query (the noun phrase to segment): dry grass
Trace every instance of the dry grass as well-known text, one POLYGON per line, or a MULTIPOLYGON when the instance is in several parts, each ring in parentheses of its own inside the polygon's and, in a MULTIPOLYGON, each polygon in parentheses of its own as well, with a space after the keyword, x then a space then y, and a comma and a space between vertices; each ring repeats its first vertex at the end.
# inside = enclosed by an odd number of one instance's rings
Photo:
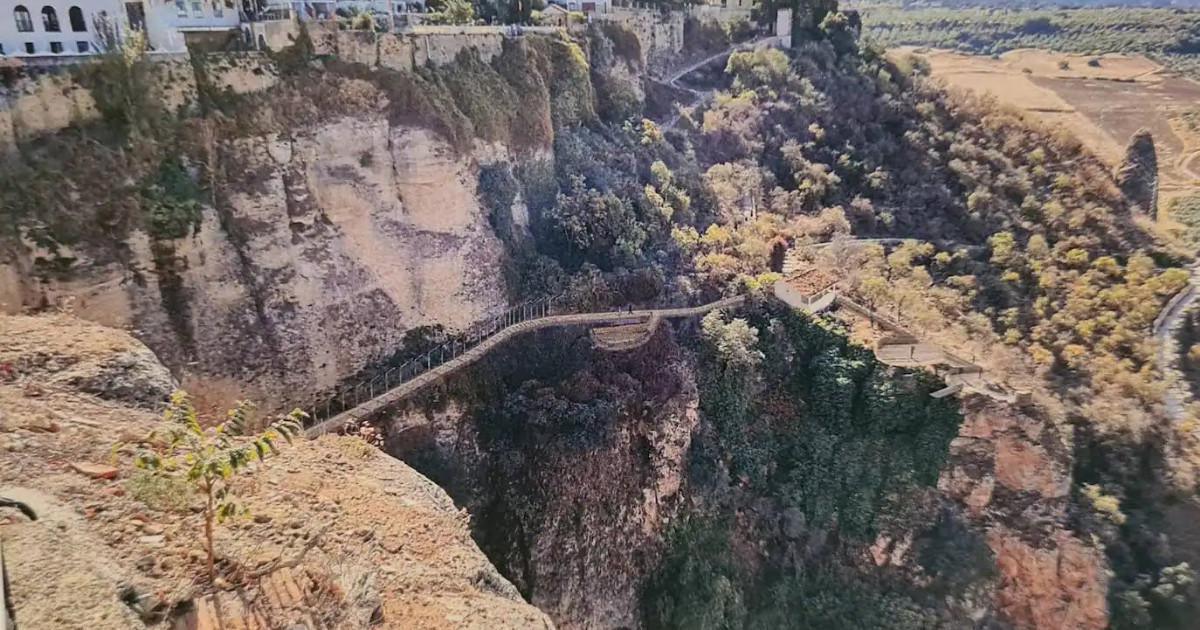
MULTIPOLYGON (((1002 103, 1011 105, 1052 127, 1066 130, 1114 168, 1123 158, 1126 142, 1137 129, 1147 128, 1154 134, 1160 171, 1159 220, 1166 220, 1170 198, 1200 191, 1200 135, 1181 124, 1181 116, 1200 102, 1200 84, 1173 74, 1151 60, 1137 55, 1110 54, 1097 56, 1028 49, 1012 51, 996 58, 933 50, 921 53, 929 62, 934 76, 945 81, 949 87, 991 93, 1002 103), (1093 58, 1099 65, 1088 65, 1093 58)), ((913 48, 903 47, 891 51, 896 57, 913 53, 913 48)))

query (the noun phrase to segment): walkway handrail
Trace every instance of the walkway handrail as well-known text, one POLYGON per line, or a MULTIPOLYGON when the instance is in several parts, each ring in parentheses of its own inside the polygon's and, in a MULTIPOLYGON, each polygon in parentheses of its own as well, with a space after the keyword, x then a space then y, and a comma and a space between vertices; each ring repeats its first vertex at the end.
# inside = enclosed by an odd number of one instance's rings
POLYGON ((314 404, 308 412, 311 421, 320 422, 348 409, 355 407, 452 360, 506 329, 531 319, 551 316, 560 300, 556 298, 545 298, 536 301, 523 303, 513 307, 500 314, 475 323, 464 333, 431 349, 399 366, 393 366, 365 381, 341 388, 321 404, 314 404))
POLYGON ((545 300, 515 307, 503 314, 485 322, 476 334, 467 334, 468 343, 453 340, 428 352, 398 368, 394 368, 348 390, 353 395, 336 406, 329 402, 309 415, 319 421, 304 432, 310 438, 338 430, 349 421, 363 418, 389 403, 407 396, 441 377, 473 363, 493 348, 514 336, 547 327, 646 321, 655 318, 680 318, 693 316, 742 303, 745 296, 735 296, 695 307, 625 311, 607 311, 572 314, 556 314, 554 305, 557 300, 545 300), (461 343, 450 355, 444 354, 445 348, 455 343, 461 343), (436 363, 432 356, 440 357, 436 363))

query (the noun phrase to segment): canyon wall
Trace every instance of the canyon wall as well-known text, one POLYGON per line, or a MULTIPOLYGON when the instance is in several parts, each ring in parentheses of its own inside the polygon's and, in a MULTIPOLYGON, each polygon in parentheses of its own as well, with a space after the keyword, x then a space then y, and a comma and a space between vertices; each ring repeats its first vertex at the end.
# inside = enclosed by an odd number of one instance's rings
MULTIPOLYGON (((475 152, 456 149, 430 129, 389 121, 387 96, 364 82, 353 82, 344 90, 366 106, 283 132, 221 139, 210 148, 221 174, 221 185, 204 193, 196 226, 183 238, 160 238, 138 229, 104 247, 59 243, 49 246, 28 236, 7 243, 0 252, 0 309, 9 313, 48 307, 66 307, 82 318, 133 331, 165 361, 189 388, 223 401, 237 395, 249 395, 268 404, 299 404, 396 351, 405 332, 425 325, 457 330, 504 307, 507 300, 499 269, 504 247, 492 231, 477 196, 476 154, 489 161, 506 158, 505 147, 480 144, 475 152), (63 264, 66 270, 46 274, 46 267, 63 264)), ((41 76, 8 91, 5 126, 19 143, 68 126, 98 120, 96 102, 70 73, 41 76)), ((278 80, 278 70, 262 55, 234 55, 204 61, 205 78, 218 92, 244 94, 269 90, 278 80)), ((197 78, 190 63, 152 63, 159 98, 174 111, 197 99, 197 78)), ((82 190, 76 196, 83 203, 105 203, 82 190)))
POLYGON ((471 160, 460 157, 436 135, 424 129, 391 125, 381 116, 357 116, 287 135, 244 138, 222 148, 228 195, 216 207, 206 206, 195 234, 165 243, 152 241, 139 231, 128 240, 132 260, 94 264, 79 252, 71 279, 34 281, 31 267, 41 252, 28 246, 5 265, 6 277, 21 279, 2 294, 7 311, 70 300, 76 315, 113 326, 131 328, 189 383, 190 374, 210 386, 223 381, 270 401, 303 401, 305 394, 326 390, 367 364, 391 355, 407 330, 428 324, 460 329, 505 305, 502 277, 495 271, 503 251, 477 201, 471 160))
POLYGON ((983 529, 999 573, 995 604, 1019 628, 1090 628, 1098 630, 1108 626, 1107 594, 1108 568, 1103 549, 1074 535, 1069 524, 1072 455, 1059 429, 1041 417, 975 396, 964 401, 965 421, 950 448, 950 461, 939 481, 939 489, 962 507, 968 520, 983 529))
POLYGON ((680 12, 663 13, 657 9, 624 7, 614 7, 610 13, 595 14, 596 19, 618 24, 634 33, 640 44, 643 57, 642 62, 653 66, 664 64, 684 49, 684 14, 680 12))
MULTIPOLYGON (((14 79, 10 84, 0 86, 0 159, 7 155, 13 159, 19 143, 34 142, 41 136, 54 133, 75 125, 84 125, 98 121, 101 115, 96 99, 88 86, 93 83, 87 78, 88 66, 62 66, 36 70, 34 74, 14 79)), ((259 53, 229 53, 205 59, 204 68, 208 78, 217 89, 239 94, 259 92, 276 84, 279 72, 267 56, 259 53)), ((187 57, 178 55, 155 55, 146 67, 152 76, 148 82, 153 92, 153 97, 171 111, 179 111, 193 105, 197 99, 197 81, 192 63, 187 57)))
POLYGON ((445 396, 435 391, 388 416, 381 427, 387 438, 386 449, 433 479, 473 515, 476 541, 529 601, 565 628, 642 628, 641 593, 646 579, 661 560, 667 528, 685 505, 689 450, 699 421, 698 395, 692 367, 669 326, 664 326, 645 347, 630 353, 610 353, 592 348, 585 329, 545 331, 505 346, 470 375, 450 383, 445 396), (489 395, 518 404, 529 397, 542 401, 546 410, 562 405, 570 408, 560 424, 533 417, 497 417, 490 414, 499 405, 489 395), (555 372, 569 375, 556 385, 555 372))
MULTIPOLYGON (((1042 417, 974 396, 962 402, 963 421, 936 486, 918 490, 880 518, 878 537, 864 545, 838 539, 846 534, 807 520, 803 512, 757 492, 728 469, 707 470, 703 460, 714 444, 713 419, 702 416, 694 321, 661 328, 649 344, 631 352, 611 353, 592 348, 584 330, 545 331, 503 347, 476 367, 381 419, 386 450, 432 478, 473 514, 476 540, 501 571, 532 602, 564 628, 646 627, 645 592, 669 549, 672 527, 732 504, 734 557, 748 593, 763 567, 779 565, 789 570, 816 570, 845 542, 835 562, 863 565, 863 572, 902 577, 910 585, 942 581, 969 583, 964 593, 937 603, 953 627, 1008 627, 1049 630, 1067 627, 1098 630, 1107 626, 1107 565, 1102 548, 1073 534, 1069 526, 1071 453, 1062 435, 1042 417), (943 552, 953 567, 930 570, 927 559, 943 552), (512 409, 538 411, 510 415, 512 409)), ((768 389, 758 395, 769 400, 780 395, 768 389)))

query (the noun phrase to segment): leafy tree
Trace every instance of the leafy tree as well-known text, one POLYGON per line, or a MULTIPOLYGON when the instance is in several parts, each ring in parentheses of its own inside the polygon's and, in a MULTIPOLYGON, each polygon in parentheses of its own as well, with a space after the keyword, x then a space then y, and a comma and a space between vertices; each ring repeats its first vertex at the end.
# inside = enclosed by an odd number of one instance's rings
POLYGON ((208 429, 204 427, 186 392, 181 390, 174 393, 158 427, 142 441, 150 446, 139 450, 135 458, 135 466, 157 474, 185 479, 204 500, 204 540, 209 578, 215 580, 214 525, 245 511, 233 493, 229 483, 235 475, 250 471, 252 463, 264 461, 269 455, 277 453, 277 442, 281 438, 289 442, 299 433, 306 414, 298 409, 273 421, 262 431, 250 433, 256 407, 248 401, 241 401, 227 412, 225 420, 208 429))
POLYGON ((475 19, 475 8, 469 0, 443 0, 440 10, 435 13, 430 14, 427 19, 432 23, 439 24, 466 25, 474 23, 475 19))
POLYGON ((735 91, 753 90, 760 87, 777 88, 782 87, 789 78, 789 65, 787 55, 774 47, 751 51, 742 51, 731 53, 726 66, 726 73, 732 76, 734 81, 733 87, 735 91))
POLYGON ((709 344, 727 369, 743 369, 755 367, 762 360, 762 353, 755 349, 758 339, 758 331, 750 326, 745 319, 736 318, 726 323, 722 311, 712 311, 703 318, 701 326, 705 341, 709 344))
POLYGON ((651 178, 651 183, 645 186, 644 193, 649 203, 667 220, 682 221, 690 218, 691 199, 689 194, 675 181, 675 177, 668 166, 661 160, 656 160, 650 166, 651 178))
POLYGON ((611 268, 617 264, 633 263, 640 259, 647 236, 630 203, 613 193, 605 193, 585 185, 583 177, 573 175, 570 189, 559 195, 556 205, 547 211, 544 217, 547 223, 546 241, 557 241, 557 253, 561 254, 565 263, 576 265, 583 261, 592 262, 603 268, 611 268))
POLYGON ((356 30, 375 31, 380 29, 374 17, 370 12, 362 10, 356 10, 350 18, 350 30, 356 30))
POLYGON ((155 237, 171 239, 185 237, 190 231, 198 226, 202 217, 200 201, 201 191, 178 158, 163 160, 155 176, 144 184, 141 195, 146 215, 148 232, 155 237))

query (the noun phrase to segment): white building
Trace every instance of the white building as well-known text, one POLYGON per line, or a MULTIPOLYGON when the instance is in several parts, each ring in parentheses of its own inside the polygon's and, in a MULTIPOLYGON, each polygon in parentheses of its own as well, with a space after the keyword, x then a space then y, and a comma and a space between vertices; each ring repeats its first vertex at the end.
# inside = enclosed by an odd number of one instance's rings
POLYGON ((190 37, 219 36, 240 30, 240 0, 0 0, 0 56, 23 58, 29 61, 69 61, 76 57, 101 53, 104 37, 96 31, 106 25, 119 37, 134 29, 145 31, 150 51, 162 53, 185 53, 187 41, 190 37))
POLYGON ((0 0, 0 55, 16 57, 65 56, 88 55, 98 53, 101 39, 96 32, 96 24, 121 18, 121 6, 118 0, 0 0))
POLYGON ((219 36, 240 30, 240 3, 233 0, 144 0, 140 2, 127 2, 126 6, 135 5, 147 7, 144 13, 144 26, 150 46, 154 51, 171 52, 185 52, 188 38, 209 35, 219 36))
POLYGON ((551 3, 562 6, 572 12, 581 12, 586 14, 599 13, 609 13, 612 9, 612 4, 611 0, 550 0, 551 3))

